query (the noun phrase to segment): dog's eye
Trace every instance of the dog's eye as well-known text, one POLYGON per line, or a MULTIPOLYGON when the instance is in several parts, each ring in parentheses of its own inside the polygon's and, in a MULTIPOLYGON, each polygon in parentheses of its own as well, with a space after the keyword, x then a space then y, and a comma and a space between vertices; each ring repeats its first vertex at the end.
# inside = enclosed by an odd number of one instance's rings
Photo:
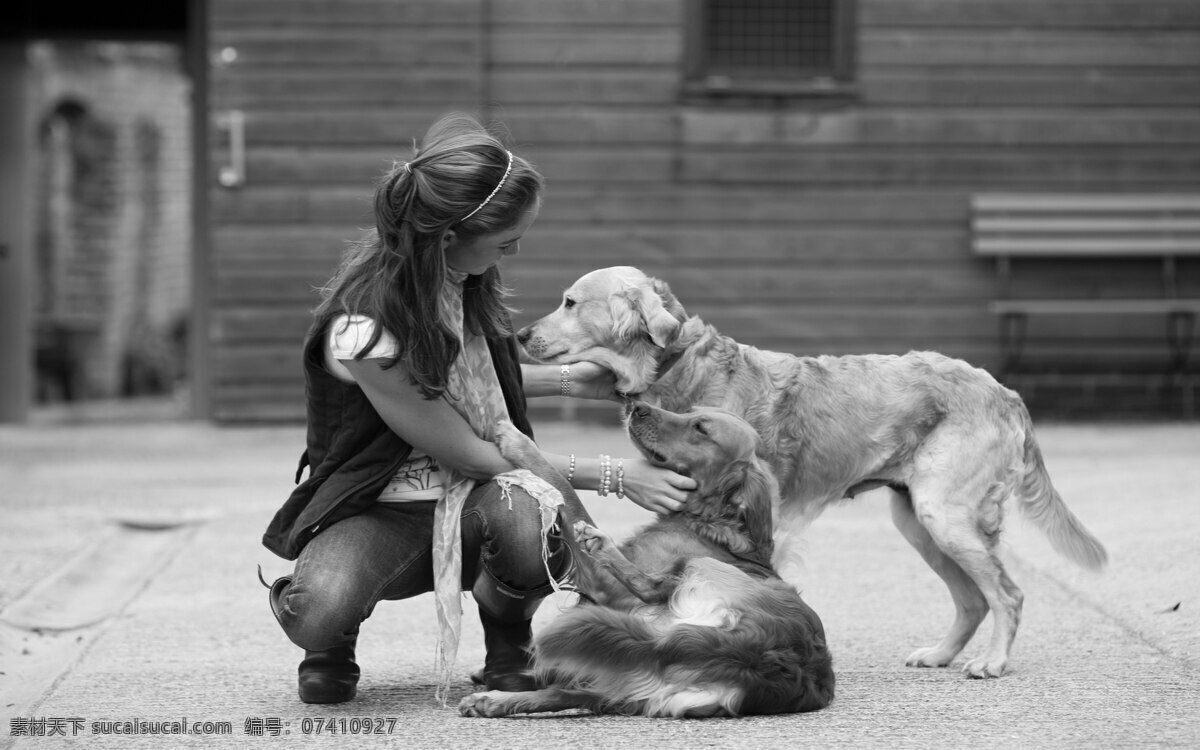
POLYGON ((708 429, 703 421, 696 421, 693 425, 694 430, 702 435, 707 436, 709 435, 708 429))
POLYGON ((567 309, 574 307, 576 303, 575 300, 569 297, 565 297, 563 303, 563 307, 567 309))

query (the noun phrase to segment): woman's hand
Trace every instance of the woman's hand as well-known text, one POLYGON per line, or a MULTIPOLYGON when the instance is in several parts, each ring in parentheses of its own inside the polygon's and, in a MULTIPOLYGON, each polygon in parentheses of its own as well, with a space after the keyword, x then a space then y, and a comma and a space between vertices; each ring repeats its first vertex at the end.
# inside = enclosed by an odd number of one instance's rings
MULTIPOLYGON (((697 483, 692 478, 679 474, 672 470, 655 466, 642 458, 623 460, 624 475, 622 484, 625 496, 641 507, 658 514, 664 514, 680 510, 688 494, 697 488, 697 483)), ((614 473, 613 484, 610 493, 616 489, 615 464, 613 468, 614 473)))
POLYGON ((572 396, 586 399, 621 401, 624 399, 615 392, 616 377, 611 371, 593 362, 582 361, 569 365, 570 371, 571 392, 572 396))

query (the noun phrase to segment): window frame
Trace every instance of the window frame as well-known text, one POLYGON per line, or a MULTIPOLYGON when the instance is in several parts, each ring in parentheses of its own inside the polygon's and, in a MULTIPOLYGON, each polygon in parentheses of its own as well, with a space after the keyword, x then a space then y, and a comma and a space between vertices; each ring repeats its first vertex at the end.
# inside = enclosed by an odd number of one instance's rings
POLYGON ((705 31, 709 0, 685 0, 685 36, 683 78, 684 99, 749 98, 802 98, 825 99, 854 98, 858 96, 857 73, 857 0, 833 0, 833 67, 830 75, 797 76, 761 74, 734 75, 712 70, 708 62, 705 31))

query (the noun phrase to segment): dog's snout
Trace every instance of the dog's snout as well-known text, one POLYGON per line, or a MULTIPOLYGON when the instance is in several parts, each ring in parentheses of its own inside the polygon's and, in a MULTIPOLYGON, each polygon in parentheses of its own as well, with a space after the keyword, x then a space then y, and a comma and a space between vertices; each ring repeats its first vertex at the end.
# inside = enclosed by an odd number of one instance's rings
POLYGON ((522 345, 527 344, 532 335, 532 326, 527 326, 520 329, 516 334, 518 342, 522 345))
POLYGON ((651 415, 651 411, 648 405, 640 401, 638 401, 633 403, 631 411, 633 415, 641 419, 647 418, 651 415))

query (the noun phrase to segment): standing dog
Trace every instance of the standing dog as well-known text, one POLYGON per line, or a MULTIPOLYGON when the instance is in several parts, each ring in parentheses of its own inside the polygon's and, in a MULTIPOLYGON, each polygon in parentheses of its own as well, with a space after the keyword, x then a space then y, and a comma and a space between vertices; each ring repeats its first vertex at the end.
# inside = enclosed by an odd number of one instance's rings
MULTIPOLYGON (((593 601, 564 612, 535 636, 533 664, 545 689, 515 693, 494 691, 470 695, 459 704, 462 715, 491 717, 583 707, 598 712, 679 717, 803 712, 823 708, 832 700, 835 680, 820 618, 771 568, 772 509, 778 484, 755 456, 757 436, 746 422, 724 411, 704 410, 682 416, 639 404, 631 410, 628 432, 648 460, 694 477, 698 485, 679 512, 660 518, 619 547, 585 520, 573 523, 573 536, 582 552, 586 596, 593 601)), ((556 475, 531 441, 514 429, 502 429, 496 437, 502 453, 511 462, 553 481, 556 475)), ((568 498, 565 514, 568 520, 578 504, 568 498)))
POLYGON ((742 345, 686 313, 665 284, 632 267, 613 267, 587 273, 568 289, 559 308, 517 334, 529 357, 544 362, 596 361, 615 372, 618 390, 680 412, 701 404, 726 409, 746 419, 762 437, 763 454, 781 485, 780 529, 785 533, 804 527, 830 503, 879 486, 891 486, 893 523, 948 586, 956 608, 955 622, 939 644, 913 652, 905 662, 911 666, 938 667, 948 665, 964 648, 990 609, 995 625, 987 652, 962 666, 971 677, 998 677, 1004 671, 1019 622, 1023 595, 1004 570, 996 549, 1004 502, 1011 498, 1045 531, 1056 550, 1085 568, 1101 569, 1108 559, 1104 548, 1069 510, 1051 484, 1024 402, 983 370, 938 354, 797 357, 742 345))

